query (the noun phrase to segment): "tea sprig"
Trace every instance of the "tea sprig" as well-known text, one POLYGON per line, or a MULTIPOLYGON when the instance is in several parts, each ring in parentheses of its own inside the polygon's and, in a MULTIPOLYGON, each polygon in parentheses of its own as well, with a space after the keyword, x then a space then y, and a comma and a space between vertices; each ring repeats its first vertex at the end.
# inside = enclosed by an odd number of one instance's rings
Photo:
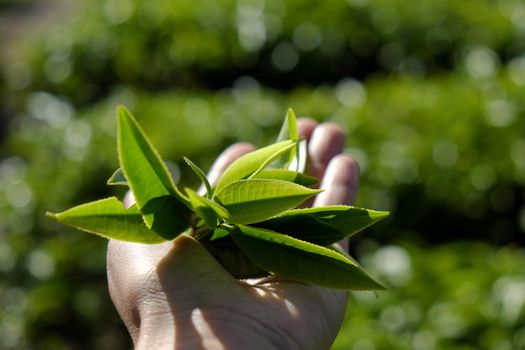
POLYGON ((306 187, 318 183, 316 179, 302 173, 306 162, 306 148, 298 133, 295 114, 289 109, 276 143, 241 156, 228 166, 213 188, 202 169, 185 157, 186 162, 207 188, 204 196, 189 188, 179 189, 173 180, 164 162, 135 119, 127 109, 119 107, 117 112, 118 126, 118 153, 120 166, 110 178, 107 184, 128 186, 137 202, 127 209, 116 196, 80 205, 60 213, 48 213, 49 216, 64 224, 110 239, 151 244, 172 240, 184 232, 199 240, 218 261, 236 278, 246 278, 276 275, 290 280, 344 290, 376 290, 384 288, 366 274, 354 260, 334 248, 333 244, 362 230, 385 217, 389 213, 343 205, 302 209, 295 209, 303 202, 322 191, 306 187))

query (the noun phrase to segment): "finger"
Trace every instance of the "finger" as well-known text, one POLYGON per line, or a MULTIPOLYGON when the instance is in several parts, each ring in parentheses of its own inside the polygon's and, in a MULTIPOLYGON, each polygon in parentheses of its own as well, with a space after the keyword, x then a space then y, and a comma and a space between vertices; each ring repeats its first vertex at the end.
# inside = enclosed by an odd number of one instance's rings
POLYGON ((221 176, 229 165, 235 160, 241 156, 254 150, 256 150, 254 146, 248 143, 237 143, 230 146, 225 150, 220 155, 212 166, 208 175, 208 180, 212 186, 216 184, 221 176))
POLYGON ((312 136, 313 132, 318 125, 318 123, 313 119, 305 117, 304 117, 297 119, 297 125, 299 134, 301 138, 305 138, 306 140, 310 140, 311 136, 312 136))
POLYGON ((130 190, 128 190, 125 195, 123 199, 123 201, 125 208, 128 208, 132 206, 135 202, 135 198, 133 192, 130 190))
POLYGON ((323 123, 316 127, 311 136, 308 149, 310 157, 310 162, 307 168, 307 173, 312 176, 322 179, 325 173, 327 167, 332 158, 339 154, 343 151, 345 140, 345 136, 343 130, 335 124, 331 123, 323 123))
POLYGON ((333 205, 351 205, 354 203, 359 181, 359 167, 357 163, 352 157, 340 153, 331 160, 326 170, 325 175, 322 180, 321 187, 324 191, 317 195, 314 204, 315 207, 333 205))

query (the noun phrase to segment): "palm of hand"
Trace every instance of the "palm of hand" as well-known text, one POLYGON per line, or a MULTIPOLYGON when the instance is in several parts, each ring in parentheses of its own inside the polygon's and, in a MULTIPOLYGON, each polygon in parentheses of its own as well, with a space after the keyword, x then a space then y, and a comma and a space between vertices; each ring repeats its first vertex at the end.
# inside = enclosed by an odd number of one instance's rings
MULTIPOLYGON (((202 245, 189 236, 181 235, 174 241, 156 245, 147 245, 110 241, 108 248, 108 279, 111 296, 133 339, 136 348, 231 349, 316 349, 328 348, 338 333, 345 311, 346 293, 288 281, 240 281, 235 279, 217 263, 202 245)), ((358 179, 356 163, 350 158, 339 154, 344 144, 344 136, 340 129, 330 124, 317 125, 313 120, 303 119, 298 122, 301 133, 309 139, 309 150, 312 166, 309 172, 322 179, 322 187, 326 190, 316 198, 314 205, 349 204, 353 201, 358 179)), ((218 178, 226 166, 234 159, 252 149, 250 145, 238 144, 226 150, 213 167, 209 177, 212 182, 218 178)))

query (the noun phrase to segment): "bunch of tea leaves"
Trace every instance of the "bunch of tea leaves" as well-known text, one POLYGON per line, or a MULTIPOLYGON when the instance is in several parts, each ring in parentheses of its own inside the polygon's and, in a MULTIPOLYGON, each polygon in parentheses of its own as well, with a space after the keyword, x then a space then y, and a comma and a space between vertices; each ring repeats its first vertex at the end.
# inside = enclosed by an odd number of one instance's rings
POLYGON ((323 190, 308 188, 317 183, 317 179, 303 174, 307 156, 305 142, 299 138, 295 114, 289 110, 276 143, 241 156, 226 169, 214 187, 210 184, 204 172, 188 158, 184 160, 200 179, 206 190, 204 196, 189 188, 179 188, 174 182, 164 162, 132 115, 123 106, 117 110, 118 126, 118 151, 120 166, 110 178, 107 184, 128 186, 136 201, 128 209, 115 196, 77 206, 58 214, 47 213, 53 218, 64 224, 111 239, 151 244, 172 240, 182 233, 192 236, 200 241, 225 269, 238 278, 250 278, 274 275, 291 280, 344 290, 373 290, 382 289, 381 285, 368 276, 356 262, 338 247, 335 243, 356 233, 385 217, 389 213, 342 205, 301 209, 295 209, 302 203, 323 190))

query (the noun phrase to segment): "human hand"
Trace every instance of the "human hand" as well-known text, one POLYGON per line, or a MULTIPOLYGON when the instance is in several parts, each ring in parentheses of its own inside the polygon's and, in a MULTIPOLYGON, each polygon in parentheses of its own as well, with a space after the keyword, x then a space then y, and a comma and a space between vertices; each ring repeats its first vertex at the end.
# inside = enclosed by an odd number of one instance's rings
MULTIPOLYGON (((346 292, 327 289, 290 281, 276 280, 235 280, 208 252, 198 241, 186 235, 181 235, 173 241, 155 245, 110 241, 108 246, 107 265, 109 289, 113 301, 132 337, 136 349, 328 349, 338 333, 344 316, 347 297, 346 292)), ((324 191, 315 198, 312 206, 321 206, 353 203, 358 183, 358 168, 356 162, 348 156, 342 154, 345 138, 341 129, 333 124, 327 123, 318 125, 314 120, 302 118, 297 122, 301 135, 308 140, 309 160, 308 174, 319 177, 324 191)), ((235 144, 222 153, 213 166, 209 176, 210 182, 215 183, 224 169, 235 159, 255 148, 248 144, 235 144)))

